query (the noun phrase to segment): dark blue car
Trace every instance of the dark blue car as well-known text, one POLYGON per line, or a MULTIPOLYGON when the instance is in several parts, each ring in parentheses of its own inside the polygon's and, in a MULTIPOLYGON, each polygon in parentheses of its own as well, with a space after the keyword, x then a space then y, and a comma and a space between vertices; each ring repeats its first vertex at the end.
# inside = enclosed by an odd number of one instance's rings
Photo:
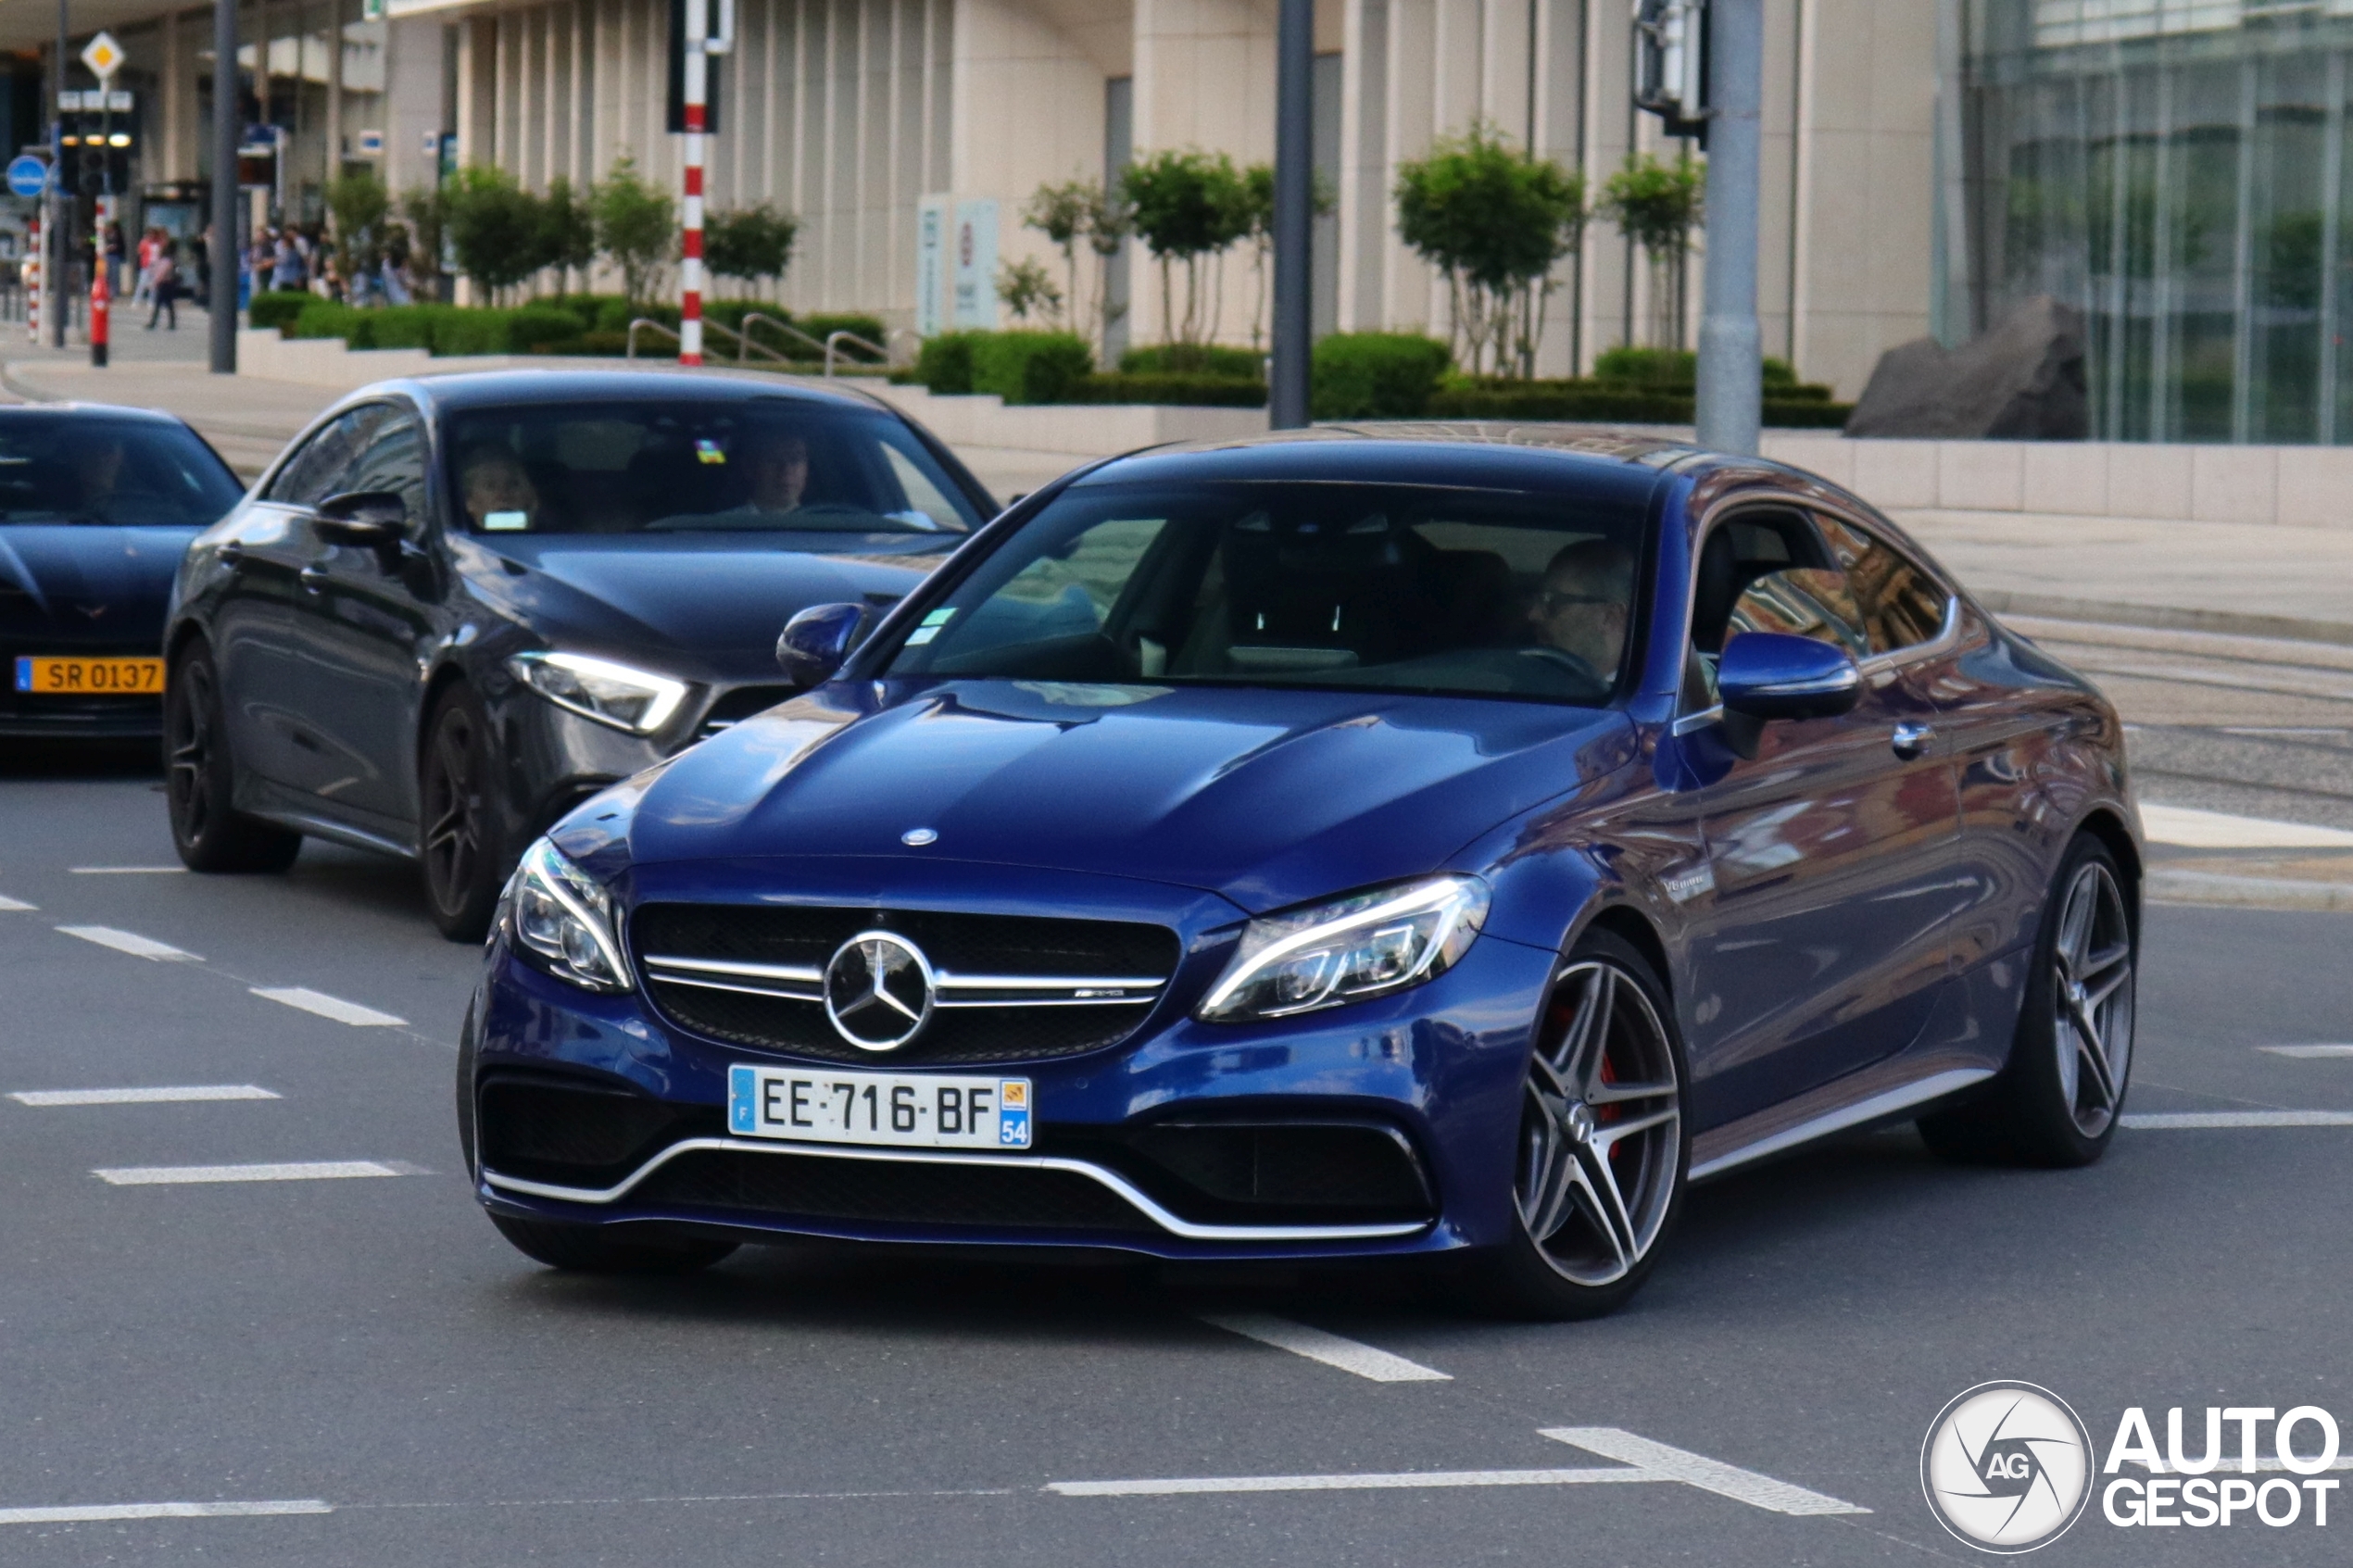
POLYGON ((594 1270, 692 1269, 745 1242, 789 1237, 1092 1247, 1196 1260, 1455 1255, 1489 1301, 1536 1316, 1584 1316, 1624 1300, 1655 1261, 1688 1184, 1846 1129, 1914 1119, 1941 1153, 2064 1165, 2096 1160, 2114 1132, 2130 1066, 2141 859, 2117 715, 2087 683, 2000 626, 1894 527, 1856 498, 1802 471, 1666 445, 1474 427, 1378 428, 1129 456, 1073 476, 1000 518, 875 626, 857 604, 802 611, 778 647, 803 694, 584 804, 531 849, 504 896, 464 1040, 459 1112, 479 1198, 510 1242, 550 1265, 594 1270))
POLYGON ((174 573, 192 539, 235 506, 244 488, 220 457, 182 421, 169 415, 105 405, 56 405, 0 408, 0 737, 151 738, 160 734, 164 686, 163 624, 174 573))

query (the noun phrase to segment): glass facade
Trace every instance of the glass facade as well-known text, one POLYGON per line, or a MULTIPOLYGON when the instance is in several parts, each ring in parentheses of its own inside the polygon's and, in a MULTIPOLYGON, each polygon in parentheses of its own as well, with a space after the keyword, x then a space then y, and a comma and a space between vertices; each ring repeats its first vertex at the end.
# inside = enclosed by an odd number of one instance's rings
POLYGON ((2175 442, 2353 443, 2353 357, 2345 353, 2347 314, 2353 311, 2353 233, 2347 227, 2347 103, 2353 85, 2353 0, 1958 0, 1964 13, 1959 82, 1963 229, 1958 256, 1947 249, 1944 285, 1966 295, 1941 318, 1981 329, 2019 298, 2046 292, 2083 311, 2095 439, 2175 442))

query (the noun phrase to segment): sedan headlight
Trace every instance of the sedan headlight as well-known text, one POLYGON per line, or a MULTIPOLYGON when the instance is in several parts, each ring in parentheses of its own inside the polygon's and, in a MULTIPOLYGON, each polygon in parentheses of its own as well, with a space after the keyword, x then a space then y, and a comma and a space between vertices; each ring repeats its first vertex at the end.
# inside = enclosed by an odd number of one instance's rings
POLYGON ((501 900, 512 939, 535 964, 559 978, 594 992, 628 991, 634 984, 627 960, 614 933, 610 896, 543 837, 525 853, 501 900))
POLYGON ((611 661, 578 654, 560 652, 526 652, 509 659, 508 669, 517 678, 560 707, 595 721, 637 734, 649 734, 659 730, 675 712, 688 691, 685 683, 611 661))
POLYGON ((1234 958, 1196 1011, 1204 1022, 1234 1022, 1277 1018, 1373 997, 1426 982, 1457 962, 1482 925, 1490 900, 1486 885, 1475 877, 1447 875, 1379 889, 1310 908, 1251 921, 1234 958))

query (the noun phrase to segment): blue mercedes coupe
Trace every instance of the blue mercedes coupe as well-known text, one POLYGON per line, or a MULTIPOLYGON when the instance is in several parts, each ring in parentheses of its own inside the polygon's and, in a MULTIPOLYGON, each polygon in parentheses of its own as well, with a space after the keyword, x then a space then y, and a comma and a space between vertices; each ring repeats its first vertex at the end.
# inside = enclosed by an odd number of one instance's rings
POLYGON ((1906 535, 1856 496, 1800 470, 1662 443, 1522 427, 1374 426, 1135 454, 1072 474, 982 529, 887 615, 853 603, 801 610, 777 647, 796 696, 583 803, 526 853, 499 906, 460 1058, 458 1116, 479 1201, 517 1248, 560 1269, 656 1272, 708 1266, 740 1244, 796 1237, 1118 1249, 1172 1259, 1454 1258, 1481 1300, 1531 1317, 1591 1316, 1623 1302, 1658 1260, 1688 1185, 1843 1131, 1914 1119, 1940 1154, 2056 1166, 2093 1161, 2114 1134, 2131 1065, 2142 861, 2118 715, 2088 683, 2000 625, 1906 535))

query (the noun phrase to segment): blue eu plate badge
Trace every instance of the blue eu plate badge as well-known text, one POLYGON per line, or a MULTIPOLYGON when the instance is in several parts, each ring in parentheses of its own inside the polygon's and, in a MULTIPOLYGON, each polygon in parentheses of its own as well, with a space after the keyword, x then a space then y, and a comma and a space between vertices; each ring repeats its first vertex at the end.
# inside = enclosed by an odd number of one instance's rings
POLYGON ((1031 1128, 1029 1100, 1030 1084, 1026 1080, 1000 1081, 998 1119, 999 1143, 1004 1147, 1027 1148, 1031 1142, 1031 1128))

